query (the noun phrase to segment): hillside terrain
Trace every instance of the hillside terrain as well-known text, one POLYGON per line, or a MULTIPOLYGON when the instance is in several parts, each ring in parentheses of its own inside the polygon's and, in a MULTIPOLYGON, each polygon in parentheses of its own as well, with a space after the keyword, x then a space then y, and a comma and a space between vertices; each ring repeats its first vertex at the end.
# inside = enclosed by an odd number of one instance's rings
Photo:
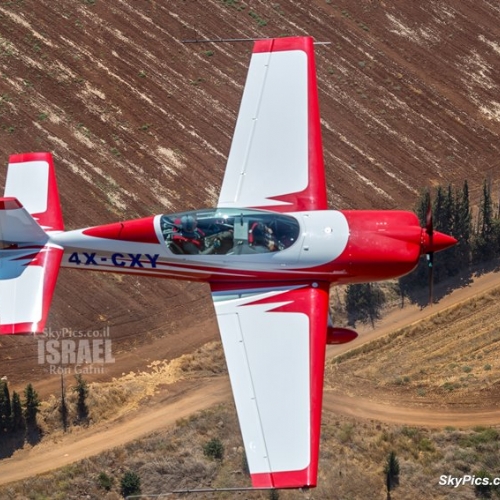
MULTIPOLYGON (((366 331, 358 339, 358 348, 342 353, 345 345, 329 349, 325 390, 318 489, 307 491, 280 492, 280 499, 332 499, 384 497, 383 465, 390 451, 396 451, 401 467, 400 487, 391 494, 393 499, 450 498, 476 499, 474 487, 467 484, 457 488, 437 484, 442 475, 478 474, 483 470, 494 476, 500 465, 498 454, 500 413, 493 389, 500 374, 500 364, 493 363, 486 379, 475 365, 461 385, 453 388, 458 397, 451 399, 436 401, 442 376, 439 371, 427 373, 426 384, 415 387, 414 375, 431 366, 424 352, 430 346, 449 343, 455 361, 473 363, 465 357, 469 348, 484 354, 494 346, 488 337, 495 334, 500 312, 489 310, 492 316, 484 317, 483 309, 500 294, 500 275, 493 273, 474 280, 472 286, 455 291, 432 309, 406 308, 403 316, 398 309, 387 315, 373 332, 366 331), (397 365, 413 376, 402 383, 397 383, 394 374, 397 365), (443 333, 445 325, 454 324, 454 336, 462 341, 462 348, 443 333), (483 325, 476 336, 469 322, 483 325), (367 376, 363 373, 372 364, 378 369, 367 376), (423 387, 430 397, 417 391, 423 387)), ((140 475, 144 493, 154 495, 177 489, 242 487, 250 484, 244 470, 242 445, 220 343, 215 342, 169 363, 155 362, 144 372, 126 375, 107 384, 93 384, 90 390, 90 415, 93 423, 89 428, 73 427, 66 433, 62 433, 56 397, 44 404, 40 421, 47 435, 38 446, 17 451, 13 457, 0 462, 0 496, 11 499, 60 498, 118 499, 118 480, 125 470, 133 470, 140 475), (212 437, 221 440, 225 451, 223 461, 215 461, 203 455, 203 447, 212 437), (103 473, 114 479, 108 493, 99 477, 103 473)), ((208 495, 214 498, 270 498, 266 492, 208 495)), ((192 498, 208 498, 200 494, 192 498)))
POLYGON ((393 400, 407 406, 466 406, 470 408, 498 408, 500 402, 498 395, 500 372, 498 368, 498 344, 500 340, 498 299, 500 295, 500 289, 496 289, 465 304, 460 304, 444 313, 403 329, 378 341, 340 356, 328 365, 325 388, 338 389, 353 396, 369 397, 374 400, 393 400))
MULTIPOLYGON (((263 0, 9 0, 0 3, 0 147, 5 165, 9 154, 27 151, 52 151, 55 159, 64 218, 68 229, 216 204, 251 52, 251 44, 182 43, 185 39, 244 38, 306 34, 331 44, 317 46, 316 54, 329 204, 333 208, 412 208, 422 188, 469 182, 473 204, 478 202, 483 178, 491 179, 494 194, 500 188, 498 170, 500 122, 500 6, 488 0, 441 1, 367 0, 343 3, 333 0, 267 2, 263 0)), ((203 285, 62 270, 48 323, 51 329, 98 330, 109 327, 115 363, 106 366, 105 372, 84 377, 96 383, 93 427, 57 434, 31 449, 24 449, 0 464, 0 481, 5 483, 66 465, 63 470, 2 488, 0 498, 51 498, 53 484, 61 498, 104 498, 96 478, 102 470, 116 478, 128 468, 139 471, 149 494, 177 487, 242 485, 247 479, 243 474, 241 444, 220 349, 196 350, 219 336, 208 291, 203 285), (226 446, 227 460, 220 464, 208 461, 200 451, 205 440, 218 435, 226 446), (177 371, 164 372, 170 359, 177 371), (157 434, 126 444, 155 430, 157 434)), ((366 498, 375 493, 384 498, 383 462, 391 449, 399 454, 404 481, 392 498, 475 498, 474 488, 437 488, 439 474, 476 474, 483 470, 498 473, 498 430, 470 426, 498 424, 498 285, 480 293, 458 290, 468 297, 443 307, 439 315, 415 307, 396 314, 398 328, 364 329, 353 350, 332 349, 327 367, 319 490, 283 493, 280 498, 366 498)), ((57 393, 61 379, 39 360, 39 343, 31 337, 0 338, 0 377, 6 376, 11 388, 20 390, 31 381, 44 398, 57 393)), ((44 421, 47 430, 57 417, 52 396, 52 422, 44 421)), ((107 499, 119 497, 116 482, 107 499)), ((0 185, 6 172, 0 168, 0 185)))
MULTIPOLYGON (((241 38, 307 34, 331 44, 317 47, 317 62, 329 202, 332 208, 411 208, 422 187, 469 181, 473 200, 477 202, 481 181, 488 176, 497 188, 500 120, 498 89, 500 83, 499 6, 490 1, 420 2, 366 0, 342 3, 328 0, 274 2, 233 0, 177 0, 166 2, 151 0, 12 0, 0 3, 0 145, 5 165, 9 154, 43 149, 54 153, 65 223, 68 229, 216 204, 251 50, 250 44, 183 44, 182 40, 218 37, 241 38)), ((105 380, 131 369, 139 369, 160 356, 169 360, 218 336, 207 289, 200 285, 67 271, 60 275, 48 327, 96 330, 109 325, 116 364, 91 379, 105 380), (170 348, 154 349, 154 338, 171 338, 170 348)), ((31 380, 43 379, 48 394, 59 382, 37 359, 37 346, 31 338, 2 338, 0 345, 0 372, 17 388, 31 380)))

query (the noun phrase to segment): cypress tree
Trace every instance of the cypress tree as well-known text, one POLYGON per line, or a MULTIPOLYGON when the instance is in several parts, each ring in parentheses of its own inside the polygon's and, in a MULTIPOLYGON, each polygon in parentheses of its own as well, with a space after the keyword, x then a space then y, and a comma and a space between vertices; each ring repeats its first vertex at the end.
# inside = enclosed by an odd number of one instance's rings
MULTIPOLYGON (((433 225, 435 230, 448 234, 449 232, 449 222, 447 219, 449 215, 446 204, 446 197, 442 187, 438 186, 434 199, 433 206, 433 225)), ((439 253, 434 253, 434 271, 433 275, 434 283, 437 283, 443 280, 446 276, 446 259, 439 253)))
POLYGON ((24 393, 25 398, 24 407, 24 413, 26 424, 29 430, 33 430, 37 428, 36 417, 39 411, 40 401, 37 393, 30 382, 26 387, 24 393))
POLYGON ((415 211, 419 219, 421 226, 425 228, 426 222, 426 218, 428 207, 431 202, 431 195, 430 190, 427 188, 420 193, 419 199, 417 203, 415 211))
POLYGON ((12 395, 12 411, 11 415, 12 425, 12 432, 19 432, 24 431, 25 427, 25 423, 20 396, 15 390, 12 395))
POLYGON ((460 269, 470 266, 471 254, 472 222, 472 216, 469 198, 469 190, 467 181, 464 182, 461 192, 457 193, 455 209, 455 224, 453 236, 458 240, 459 244, 455 247, 457 267, 460 269))
POLYGON ((7 382, 3 380, 0 383, 0 433, 8 433, 11 429, 11 404, 9 391, 7 382))
POLYGON ((349 325, 355 326, 356 321, 366 322, 370 321, 373 327, 376 320, 381 318, 381 311, 385 301, 385 297, 383 292, 377 284, 364 283, 366 284, 357 284, 349 285, 346 290, 346 311, 348 315, 348 321, 349 325))
POLYGON ((493 258, 496 252, 495 245, 495 241, 493 211, 493 207, 491 195, 491 186, 489 180, 484 180, 483 187, 478 216, 478 229, 474 239, 473 252, 473 257, 475 262, 485 262, 493 258))
MULTIPOLYGON (((447 190, 444 210, 447 221, 446 230, 444 230, 445 234, 449 234, 456 237, 456 203, 456 199, 452 185, 449 183, 447 190)), ((459 271, 457 264, 457 256, 456 245, 446 250, 445 255, 445 266, 446 276, 449 277, 456 275, 459 271)))
POLYGON ((88 384, 83 378, 81 374, 75 375, 75 377, 77 384, 73 389, 77 394, 77 417, 78 421, 83 423, 87 422, 88 418, 88 408, 86 403, 86 399, 88 395, 88 384))

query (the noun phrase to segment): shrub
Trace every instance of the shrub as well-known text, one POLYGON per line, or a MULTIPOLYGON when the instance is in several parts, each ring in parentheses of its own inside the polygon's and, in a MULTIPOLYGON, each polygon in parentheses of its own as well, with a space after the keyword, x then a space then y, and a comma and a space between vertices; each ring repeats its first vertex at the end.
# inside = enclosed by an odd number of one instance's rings
POLYGON ((98 477, 97 479, 99 486, 107 491, 110 491, 113 485, 114 479, 110 476, 104 472, 101 472, 98 477))
POLYGON ((213 438, 205 444, 203 448, 204 455, 211 458, 218 460, 222 460, 224 455, 224 447, 219 438, 213 438))
POLYGON ((141 493, 140 482, 140 478, 135 472, 131 471, 126 471, 121 480, 121 490, 120 488, 121 494, 125 497, 132 495, 136 495, 141 493))

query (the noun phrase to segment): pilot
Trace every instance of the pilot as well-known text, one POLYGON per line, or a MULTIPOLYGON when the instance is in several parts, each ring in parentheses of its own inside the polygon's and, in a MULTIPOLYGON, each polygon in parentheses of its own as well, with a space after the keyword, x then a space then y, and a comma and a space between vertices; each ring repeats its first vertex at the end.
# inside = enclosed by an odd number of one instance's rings
POLYGON ((196 217, 193 215, 182 215, 180 222, 180 230, 174 234, 173 239, 174 243, 186 254, 199 254, 204 248, 204 240, 205 234, 196 226, 198 225, 196 217))

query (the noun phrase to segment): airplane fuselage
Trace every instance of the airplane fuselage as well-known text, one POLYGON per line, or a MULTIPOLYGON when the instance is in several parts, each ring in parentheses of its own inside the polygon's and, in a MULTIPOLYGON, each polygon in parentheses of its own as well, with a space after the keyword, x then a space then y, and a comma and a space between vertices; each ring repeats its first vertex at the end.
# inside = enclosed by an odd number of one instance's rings
POLYGON ((125 273, 194 281, 225 282, 287 281, 291 279, 317 280, 341 284, 381 280, 404 275, 413 269, 424 250, 424 233, 414 212, 399 211, 336 211, 332 210, 283 213, 244 209, 215 209, 157 216, 53 234, 50 242, 64 248, 62 266, 76 269, 125 273), (194 220, 197 228, 186 234, 183 227, 194 220), (185 234, 195 238, 194 244, 190 244, 185 234))

